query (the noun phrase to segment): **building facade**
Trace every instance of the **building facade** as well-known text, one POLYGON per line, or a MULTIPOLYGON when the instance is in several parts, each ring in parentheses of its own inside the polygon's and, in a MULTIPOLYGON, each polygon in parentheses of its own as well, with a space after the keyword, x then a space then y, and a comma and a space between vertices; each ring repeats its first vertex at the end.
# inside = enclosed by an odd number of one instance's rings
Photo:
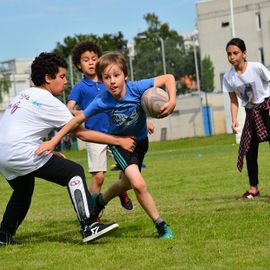
POLYGON ((31 59, 15 59, 7 61, 4 62, 0 62, 0 77, 4 75, 8 76, 11 83, 8 92, 3 95, 3 100, 0 104, 0 117, 10 102, 10 100, 14 97, 21 91, 31 86, 30 72, 30 68, 33 60, 31 59))
POLYGON ((209 56, 213 63, 215 76, 215 91, 220 92, 222 89, 222 81, 224 73, 230 68, 227 58, 225 48, 228 41, 233 37, 237 37, 241 38, 245 41, 247 48, 247 57, 248 61, 254 61, 261 62, 270 69, 270 0, 211 0, 209 1, 201 1, 196 4, 197 21, 198 37, 200 46, 201 58, 209 56))

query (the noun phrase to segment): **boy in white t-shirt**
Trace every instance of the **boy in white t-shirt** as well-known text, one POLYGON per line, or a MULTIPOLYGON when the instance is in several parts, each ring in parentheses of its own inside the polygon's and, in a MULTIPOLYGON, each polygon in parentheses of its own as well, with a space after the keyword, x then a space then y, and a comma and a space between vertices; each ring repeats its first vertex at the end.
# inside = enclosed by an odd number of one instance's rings
MULTIPOLYGON (((64 104, 55 97, 61 95, 67 82, 66 75, 67 65, 64 59, 53 53, 41 53, 33 62, 31 66, 31 77, 35 86, 25 90, 20 93, 12 100, 0 121, 0 130, 5 131, 0 133, 0 172, 7 180, 13 191, 3 216, 0 228, 0 246, 4 246, 15 243, 13 238, 19 226, 23 221, 27 213, 30 206, 35 183, 35 176, 63 186, 67 186, 69 194, 82 229, 83 242, 88 242, 96 239, 117 228, 119 224, 113 223, 108 225, 96 222, 97 218, 93 202, 86 185, 84 171, 80 165, 70 160, 64 158, 60 154, 52 153, 45 155, 37 156, 34 151, 40 144, 43 138, 47 136, 53 129, 59 129, 72 119, 72 115, 64 104)), ((72 132, 82 140, 119 145, 131 151, 134 147, 134 140, 127 137, 126 138, 104 134, 99 132, 86 130, 81 126, 72 132)))
POLYGON ((227 43, 226 49, 228 60, 232 65, 231 69, 225 73, 223 81, 223 91, 229 93, 231 105, 232 129, 234 133, 238 133, 238 123, 237 119, 238 107, 238 98, 240 99, 243 107, 245 107, 246 115, 245 123, 242 133, 239 149, 237 166, 239 171, 241 171, 243 166, 243 159, 245 155, 246 157, 250 188, 240 197, 244 199, 250 199, 260 195, 260 192, 258 188, 259 181, 258 176, 258 151, 259 143, 265 141, 269 141, 270 129, 270 118, 269 114, 270 104, 270 72, 263 64, 256 62, 250 62, 246 60, 246 47, 244 41, 239 38, 234 38, 227 43))

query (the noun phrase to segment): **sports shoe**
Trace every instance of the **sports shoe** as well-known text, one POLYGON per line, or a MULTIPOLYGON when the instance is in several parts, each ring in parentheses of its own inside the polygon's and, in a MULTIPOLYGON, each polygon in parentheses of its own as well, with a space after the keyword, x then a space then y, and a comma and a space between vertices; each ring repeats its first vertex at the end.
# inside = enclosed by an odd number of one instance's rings
POLYGON ((127 210, 132 210, 133 208, 133 204, 127 193, 128 192, 123 192, 123 193, 119 195, 120 201, 122 206, 127 210))
POLYGON ((247 191, 240 197, 243 199, 251 199, 257 196, 260 196, 260 193, 258 189, 256 193, 252 193, 248 191, 247 191))
POLYGON ((13 239, 11 234, 6 233, 2 231, 0 231, 0 247, 3 247, 8 245, 12 245, 19 244, 18 242, 13 239))
POLYGON ((158 230, 159 238, 164 239, 168 239, 173 237, 173 233, 170 227, 164 222, 162 222, 162 223, 156 226, 157 230, 158 230))
POLYGON ((97 239, 111 232, 119 227, 118 223, 104 224, 97 222, 96 222, 90 225, 85 225, 85 226, 82 233, 83 237, 83 240, 82 240, 84 243, 92 241, 97 239))

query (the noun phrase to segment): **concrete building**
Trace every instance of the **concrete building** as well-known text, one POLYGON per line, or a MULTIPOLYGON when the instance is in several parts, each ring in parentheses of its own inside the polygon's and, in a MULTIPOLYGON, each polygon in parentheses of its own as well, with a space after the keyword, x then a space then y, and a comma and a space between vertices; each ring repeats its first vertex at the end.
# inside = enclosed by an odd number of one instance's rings
POLYGON ((173 114, 163 119, 159 119, 149 118, 153 123, 155 127, 155 133, 149 136, 149 140, 152 141, 168 140, 191 137, 200 136, 222 134, 226 133, 226 126, 224 104, 223 93, 211 93, 206 96, 203 92, 200 96, 198 93, 195 95, 186 95, 177 97, 177 104, 173 114), (205 116, 204 110, 206 102, 210 109, 210 114, 205 116), (207 124, 209 124, 211 128, 210 135, 206 129, 207 124))
POLYGON ((7 61, 3 62, 0 62, 0 77, 4 75, 8 75, 11 83, 8 93, 4 94, 2 103, 0 103, 0 117, 8 105, 10 101, 13 97, 17 95, 17 93, 29 87, 30 87, 31 83, 30 74, 30 68, 32 61, 32 59, 14 59, 12 60, 7 61))
POLYGON ((230 68, 225 51, 226 44, 233 36, 242 38, 245 42, 247 47, 247 59, 250 61, 256 61, 261 62, 268 67, 270 67, 270 0, 209 0, 207 1, 201 1, 196 4, 198 37, 200 46, 201 56, 202 60, 206 56, 210 56, 214 66, 215 78, 215 91, 221 91, 223 74, 230 68))

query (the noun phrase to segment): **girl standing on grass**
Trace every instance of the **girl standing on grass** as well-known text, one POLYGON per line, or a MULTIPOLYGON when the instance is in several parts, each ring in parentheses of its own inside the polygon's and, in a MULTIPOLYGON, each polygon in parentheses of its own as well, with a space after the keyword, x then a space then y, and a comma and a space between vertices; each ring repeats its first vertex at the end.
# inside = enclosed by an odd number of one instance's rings
POLYGON ((265 141, 269 141, 270 129, 270 118, 269 114, 270 102, 270 88, 269 84, 270 80, 270 72, 263 64, 256 62, 250 62, 246 60, 246 47, 244 41, 239 38, 234 38, 226 44, 226 50, 229 63, 232 64, 231 70, 225 73, 223 80, 223 91, 229 93, 231 105, 232 130, 236 135, 238 127, 237 115, 238 111, 238 97, 241 101, 241 105, 245 107, 246 115, 245 123, 243 129, 238 154, 238 158, 237 167, 239 171, 242 171, 244 155, 246 157, 247 169, 250 187, 241 197, 242 198, 250 199, 260 195, 260 192, 258 186, 259 181, 258 176, 258 151, 259 143, 265 141))

